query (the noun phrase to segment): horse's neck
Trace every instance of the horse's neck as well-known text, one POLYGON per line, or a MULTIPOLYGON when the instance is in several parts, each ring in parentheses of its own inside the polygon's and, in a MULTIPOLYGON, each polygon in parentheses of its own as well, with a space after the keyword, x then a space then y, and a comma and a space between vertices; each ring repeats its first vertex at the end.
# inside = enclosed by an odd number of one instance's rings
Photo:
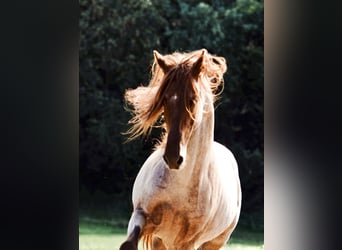
POLYGON ((187 166, 190 176, 197 178, 201 177, 197 176, 208 168, 210 163, 214 138, 214 109, 210 107, 209 111, 203 114, 202 121, 196 127, 192 133, 187 146, 187 166))
POLYGON ((201 154, 206 154, 211 146, 213 142, 214 118, 212 113, 209 113, 204 115, 202 122, 195 128, 189 140, 188 147, 189 148, 191 153, 194 154, 203 153, 201 154))

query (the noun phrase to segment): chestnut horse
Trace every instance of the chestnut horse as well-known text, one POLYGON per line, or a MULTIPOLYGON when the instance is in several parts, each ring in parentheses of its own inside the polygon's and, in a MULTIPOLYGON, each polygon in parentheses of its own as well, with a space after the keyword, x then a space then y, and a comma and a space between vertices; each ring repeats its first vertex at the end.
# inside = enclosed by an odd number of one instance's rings
POLYGON ((134 210, 130 219, 127 232, 127 240, 121 245, 120 250, 133 250, 138 249, 138 242, 141 238, 146 249, 177 249, 182 250, 205 249, 218 250, 227 242, 239 219, 241 204, 241 191, 237 163, 232 153, 224 146, 214 141, 214 104, 219 86, 223 84, 223 75, 227 68, 225 59, 208 53, 205 49, 187 53, 175 53, 163 56, 154 50, 154 62, 152 66, 152 77, 149 85, 127 90, 125 96, 127 103, 133 106, 133 117, 129 122, 133 125, 128 132, 131 140, 141 135, 149 133, 156 121, 162 119, 165 133, 160 143, 144 163, 135 180, 132 196, 134 210))

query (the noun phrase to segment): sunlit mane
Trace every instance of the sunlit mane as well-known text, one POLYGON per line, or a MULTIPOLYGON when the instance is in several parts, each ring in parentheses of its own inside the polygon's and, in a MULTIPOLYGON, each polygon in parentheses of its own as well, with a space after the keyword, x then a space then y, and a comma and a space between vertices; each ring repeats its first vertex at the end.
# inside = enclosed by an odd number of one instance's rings
MULTIPOLYGON (((165 74, 155 58, 153 62, 151 71, 152 75, 149 85, 127 90, 125 94, 125 101, 134 108, 131 110, 133 117, 129 122, 132 126, 126 133, 130 136, 128 140, 133 140, 139 136, 150 133, 151 129, 163 112, 163 100, 164 94, 170 84, 177 84, 184 90, 185 100, 190 97, 189 95, 191 88, 196 94, 195 104, 206 96, 210 95, 212 100, 215 101, 218 94, 217 91, 221 84, 223 88, 223 75, 227 68, 225 59, 222 57, 217 57, 206 52, 206 50, 200 50, 188 53, 183 53, 177 52, 164 56, 165 63, 170 70, 165 74), (204 54, 203 62, 197 80, 192 76, 190 71, 194 63, 204 54)), ((193 118, 195 114, 189 114, 193 118)), ((186 107, 189 113, 189 108, 186 107)))

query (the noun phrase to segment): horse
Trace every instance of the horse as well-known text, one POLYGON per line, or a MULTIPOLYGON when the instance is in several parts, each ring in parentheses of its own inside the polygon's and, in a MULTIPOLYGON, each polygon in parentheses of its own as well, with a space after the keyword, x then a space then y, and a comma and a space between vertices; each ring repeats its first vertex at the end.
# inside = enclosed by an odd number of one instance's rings
POLYGON ((189 52, 175 52, 171 54, 163 55, 154 50, 154 60, 152 64, 152 75, 149 85, 126 90, 125 95, 127 106, 132 106, 131 112, 133 116, 129 122, 131 126, 127 132, 129 136, 128 141, 135 139, 140 136, 149 134, 157 122, 161 123, 164 131, 160 141, 141 168, 134 182, 132 194, 133 210, 127 229, 127 239, 120 245, 120 250, 137 250, 140 238, 144 248, 158 250, 180 250, 207 249, 214 250, 219 249, 227 243, 238 222, 241 208, 241 189, 237 162, 230 150, 224 146, 214 141, 214 103, 220 93, 219 89, 223 90, 223 75, 227 69, 225 58, 210 54, 206 49, 189 52))

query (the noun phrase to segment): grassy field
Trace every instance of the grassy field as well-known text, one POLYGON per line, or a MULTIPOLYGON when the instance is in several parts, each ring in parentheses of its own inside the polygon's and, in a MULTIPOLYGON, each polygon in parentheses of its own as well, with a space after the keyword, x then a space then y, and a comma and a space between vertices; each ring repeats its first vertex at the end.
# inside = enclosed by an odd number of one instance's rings
MULTIPOLYGON (((107 250, 111 249, 115 250, 119 249, 120 244, 126 239, 125 235, 123 234, 107 235, 88 234, 84 235, 80 235, 79 238, 79 249, 82 250, 107 250)), ((257 250, 264 249, 262 244, 253 244, 241 243, 237 243, 231 242, 233 243, 228 243, 226 247, 222 248, 224 250, 257 250)))
MULTIPOLYGON (((122 222, 114 221, 104 221, 85 219, 80 219, 79 230, 79 250, 115 250, 119 249, 120 244, 125 240, 125 229, 119 228, 118 225, 122 225, 122 222)), ((238 227, 235 232, 234 232, 230 241, 222 250, 257 250, 264 249, 263 244, 263 233, 244 229, 238 227)))

